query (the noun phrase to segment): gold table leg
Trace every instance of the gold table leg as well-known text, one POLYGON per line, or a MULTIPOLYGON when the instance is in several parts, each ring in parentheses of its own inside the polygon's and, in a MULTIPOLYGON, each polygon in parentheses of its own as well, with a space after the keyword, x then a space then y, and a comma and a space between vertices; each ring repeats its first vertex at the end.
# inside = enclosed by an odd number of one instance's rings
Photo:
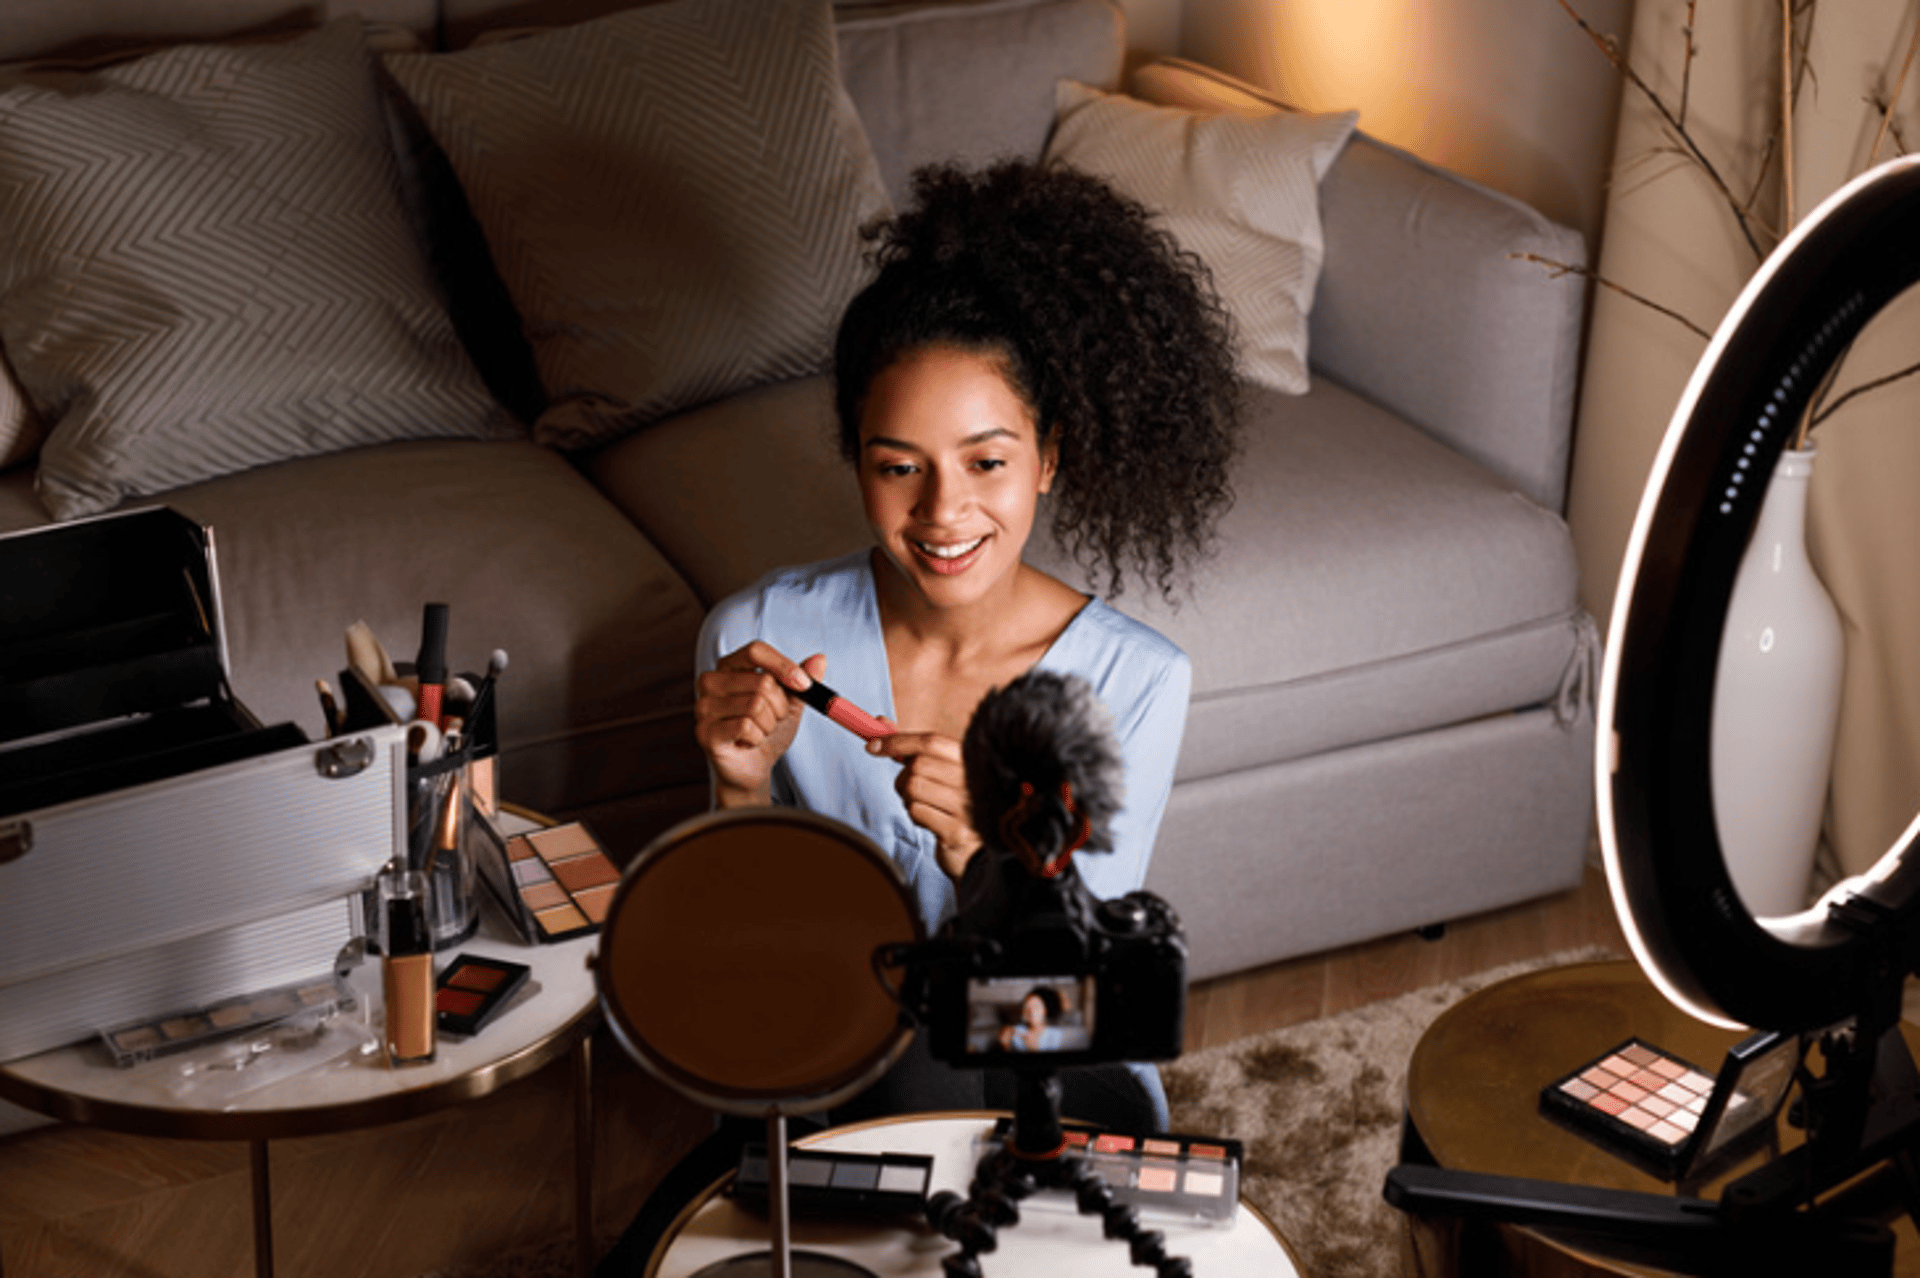
POLYGON ((575 1193, 577 1248, 577 1272, 580 1278, 591 1278, 595 1260, 593 1192, 592 1187, 595 1155, 593 1121, 592 1035, 586 1034, 581 1037, 573 1052, 574 1072, 575 1162, 575 1193))
POLYGON ((272 1278, 273 1267, 272 1222, 268 1151, 267 1140, 255 1139, 250 1144, 253 1226, 256 1278, 272 1278))

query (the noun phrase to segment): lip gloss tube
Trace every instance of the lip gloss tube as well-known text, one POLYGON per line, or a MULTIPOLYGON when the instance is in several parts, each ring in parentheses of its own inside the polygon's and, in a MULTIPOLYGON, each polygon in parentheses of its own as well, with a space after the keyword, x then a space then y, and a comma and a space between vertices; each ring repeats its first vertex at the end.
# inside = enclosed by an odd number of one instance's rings
POLYGON ((863 739, 869 741, 891 735, 894 729, 835 692, 825 684, 815 680, 806 691, 796 694, 808 705, 863 739))

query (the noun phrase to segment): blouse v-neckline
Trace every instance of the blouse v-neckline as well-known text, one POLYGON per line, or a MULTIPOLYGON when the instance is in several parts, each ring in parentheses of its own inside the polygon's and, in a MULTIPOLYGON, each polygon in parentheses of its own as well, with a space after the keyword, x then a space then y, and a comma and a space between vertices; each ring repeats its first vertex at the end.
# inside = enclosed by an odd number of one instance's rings
MULTIPOLYGON (((859 561, 862 581, 867 639, 873 645, 877 659, 876 666, 880 673, 885 706, 878 712, 892 722, 897 722, 890 658, 886 648, 884 631, 879 614, 877 578, 874 571, 871 551, 860 552, 859 561)), ((1067 639, 1102 601, 1096 596, 1088 595, 1081 606, 1054 637, 1040 657, 1029 667, 1029 671, 1048 667, 1067 639)))

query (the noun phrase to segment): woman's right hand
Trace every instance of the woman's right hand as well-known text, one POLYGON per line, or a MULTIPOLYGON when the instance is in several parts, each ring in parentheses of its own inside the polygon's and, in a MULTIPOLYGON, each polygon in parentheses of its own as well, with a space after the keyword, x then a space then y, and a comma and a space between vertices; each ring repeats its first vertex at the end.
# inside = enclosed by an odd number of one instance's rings
POLYGON ((818 653, 797 664, 769 644, 756 640, 721 658, 714 669, 702 673, 696 682, 696 737, 712 768, 717 806, 724 808, 763 805, 770 803, 772 767, 791 745, 805 706, 795 695, 825 673, 826 657, 818 653))

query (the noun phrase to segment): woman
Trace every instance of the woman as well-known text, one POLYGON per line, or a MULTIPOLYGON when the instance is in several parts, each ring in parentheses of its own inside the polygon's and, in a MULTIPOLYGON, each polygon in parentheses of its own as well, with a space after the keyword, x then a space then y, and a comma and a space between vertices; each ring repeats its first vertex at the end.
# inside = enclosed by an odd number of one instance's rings
POLYGON ((720 808, 783 802, 820 812, 862 829, 897 860, 931 932, 953 914, 954 884, 982 842, 970 819, 959 744, 980 697, 1036 666, 1087 677, 1111 713, 1126 761, 1125 809, 1115 823, 1113 851, 1080 858, 1080 874, 1098 896, 1139 888, 1171 783, 1191 684, 1186 655, 1156 632, 1022 561, 1042 495, 1050 495, 1055 537, 1116 595, 1131 572, 1172 597, 1180 569, 1205 547, 1229 496, 1225 473, 1234 447, 1235 396, 1227 321, 1201 266, 1152 225, 1146 210, 1075 170, 1010 162, 975 173, 944 166, 915 175, 915 206, 879 230, 878 277, 848 306, 835 347, 836 406, 843 453, 853 465, 876 546, 843 559, 778 571, 714 608, 702 632, 695 722, 720 808), (884 718, 895 731, 868 743, 805 708, 795 694, 828 677, 836 692, 884 718))
POLYGON ((1028 1052, 1049 1052, 1062 1050, 1066 1040, 1062 1029, 1052 1023, 1064 1011, 1058 990, 1041 985, 1029 991, 1019 1004, 1018 1020, 1003 1027, 998 1037, 998 1046, 1005 1051, 1028 1052))

